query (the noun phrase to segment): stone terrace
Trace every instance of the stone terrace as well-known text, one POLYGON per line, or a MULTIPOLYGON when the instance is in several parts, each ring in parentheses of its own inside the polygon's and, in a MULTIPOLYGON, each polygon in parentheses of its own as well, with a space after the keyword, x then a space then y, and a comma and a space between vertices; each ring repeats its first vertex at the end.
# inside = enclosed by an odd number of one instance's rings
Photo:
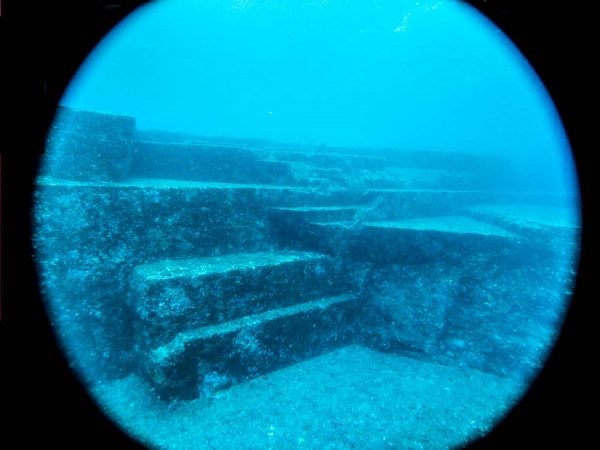
POLYGON ((35 241, 43 288, 49 295, 51 314, 76 366, 88 381, 115 380, 136 373, 150 384, 163 399, 189 399, 213 393, 352 344, 420 360, 521 379, 534 373, 552 340, 572 274, 571 260, 578 233, 577 214, 566 206, 572 201, 543 193, 500 189, 511 176, 510 162, 491 156, 349 149, 305 148, 253 140, 230 140, 138 131, 132 118, 62 109, 50 138, 47 162, 38 181, 35 241))

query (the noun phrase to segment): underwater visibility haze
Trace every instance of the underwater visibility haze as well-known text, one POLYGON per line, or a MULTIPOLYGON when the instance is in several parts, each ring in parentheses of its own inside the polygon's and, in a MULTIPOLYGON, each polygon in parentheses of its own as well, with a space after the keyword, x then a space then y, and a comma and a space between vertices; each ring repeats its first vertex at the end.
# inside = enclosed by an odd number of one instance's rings
POLYGON ((484 435, 514 406, 542 367, 562 325, 577 267, 580 227, 579 192, 568 140, 548 93, 529 65, 503 33, 472 8, 458 1, 330 0, 162 0, 140 7, 106 36, 81 67, 64 96, 52 126, 36 188, 34 246, 47 312, 69 361, 101 409, 130 435, 152 448, 274 449, 279 448, 451 448, 484 435))

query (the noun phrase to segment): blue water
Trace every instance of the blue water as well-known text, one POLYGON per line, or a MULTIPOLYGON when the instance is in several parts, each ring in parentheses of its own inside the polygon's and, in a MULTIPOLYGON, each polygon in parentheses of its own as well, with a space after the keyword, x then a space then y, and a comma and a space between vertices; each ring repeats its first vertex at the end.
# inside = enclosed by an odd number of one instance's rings
POLYGON ((453 1, 333 0, 167 0, 142 7, 114 29, 90 55, 67 90, 51 130, 36 194, 33 242, 49 316, 70 364, 106 414, 133 436, 156 448, 446 448, 485 434, 513 406, 542 367, 560 329, 575 276, 580 228, 577 181, 568 140, 551 100, 532 68, 498 29, 469 6, 453 1))
POLYGON ((66 106, 135 116, 139 128, 169 129, 211 136, 254 137, 314 145, 459 151, 503 154, 515 160, 534 189, 537 183, 560 192, 575 189, 574 170, 566 137, 550 100, 538 78, 512 44, 494 25, 468 6, 455 1, 409 1, 387 0, 347 1, 198 1, 170 0, 142 7, 115 29, 90 56, 62 100, 66 106))

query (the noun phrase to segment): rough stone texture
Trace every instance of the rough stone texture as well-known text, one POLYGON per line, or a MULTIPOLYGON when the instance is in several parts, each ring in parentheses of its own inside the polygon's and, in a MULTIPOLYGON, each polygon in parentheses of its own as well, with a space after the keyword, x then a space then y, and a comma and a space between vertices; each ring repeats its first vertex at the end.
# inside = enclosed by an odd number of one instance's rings
POLYGON ((577 203, 574 199, 564 199, 548 204, 512 204, 508 203, 484 204, 469 207, 466 213, 477 219, 502 227, 526 238, 531 245, 535 247, 537 254, 547 253, 549 258, 559 258, 567 261, 573 258, 579 243, 579 230, 580 214, 576 207, 577 203))
POLYGON ((451 215, 464 215, 466 210, 490 203, 494 204, 499 203, 522 205, 526 208, 532 204, 545 205, 553 205, 560 204, 568 200, 559 196, 543 193, 537 193, 513 191, 489 191, 478 189, 443 189, 439 186, 433 189, 424 188, 418 185, 407 189, 389 188, 370 188, 361 193, 359 203, 372 206, 361 220, 378 221, 401 220, 428 216, 451 215))
POLYGON ((217 187, 151 187, 128 185, 54 182, 47 179, 45 184, 39 186, 34 214, 36 232, 34 238, 42 285, 49 296, 59 322, 58 329, 68 334, 67 341, 77 343, 74 360, 77 367, 83 366, 98 373, 118 374, 126 371, 133 342, 131 330, 131 312, 125 301, 129 292, 129 279, 136 265, 158 261, 168 257, 187 257, 210 256, 241 250, 266 250, 272 247, 266 239, 267 224, 261 218, 262 196, 252 189, 225 189, 217 187))
POLYGON ((75 367, 91 382, 142 373, 164 397, 191 397, 208 393, 353 341, 381 351, 520 379, 531 376, 539 367, 566 306, 565 298, 574 276, 574 262, 578 241, 577 214, 568 211, 572 224, 556 224, 548 207, 556 207, 562 200, 544 192, 530 193, 500 191, 512 170, 499 159, 472 155, 342 149, 298 149, 255 140, 224 140, 146 133, 136 139, 132 119, 62 110, 48 145, 48 161, 36 195, 34 240, 42 284, 56 328, 75 367), (253 270, 243 268, 258 254, 275 256, 284 252, 317 252, 328 256, 300 263, 260 265, 253 270), (231 270, 198 273, 194 265, 201 260, 203 268, 229 264, 231 270), (319 297, 351 292, 353 301, 331 302, 319 297), (182 277, 160 278, 183 260, 182 277), (137 151, 130 154, 131 138, 137 151), (343 275, 331 281, 329 273, 343 275), (211 303, 207 311, 198 306, 211 303))
POLYGON ((297 184, 288 165, 275 161, 259 161, 255 154, 249 150, 234 146, 167 143, 155 142, 143 142, 137 141, 135 145, 131 176, 142 176, 147 177, 237 183, 270 183, 284 185, 292 185, 297 184))
POLYGON ((419 358, 433 358, 438 352, 440 340, 444 332, 445 322, 449 309, 461 296, 460 278, 461 272, 453 266, 453 274, 449 273, 445 261, 428 264, 426 271, 422 265, 394 264, 379 270, 372 270, 366 275, 368 279, 365 284, 366 293, 360 325, 360 331, 363 345, 385 352, 404 354, 419 358))
POLYGON ((54 177, 72 180, 93 181, 118 181, 128 177, 132 159, 132 148, 135 137, 135 121, 132 117, 120 116, 75 110, 65 107, 59 107, 50 131, 47 145, 44 171, 54 177))
POLYGON ((129 295, 129 279, 136 265, 156 262, 169 258, 188 258, 214 256, 242 251, 272 250, 267 209, 272 205, 305 203, 307 199, 331 203, 332 194, 267 186, 133 179, 119 183, 77 182, 44 177, 39 180, 33 217, 35 229, 34 244, 39 265, 42 288, 50 299, 50 308, 63 342, 76 343, 69 348, 74 366, 92 379, 119 376, 127 372, 136 361, 132 352, 138 340, 132 334, 132 323, 136 323, 126 300, 129 295))
POLYGON ((303 231, 306 235, 304 241, 306 248, 341 257, 346 260, 370 262, 378 266, 397 263, 422 264, 439 258, 443 255, 459 260, 462 256, 481 251, 495 251, 502 246, 507 247, 504 251, 518 243, 518 237, 495 226, 455 216, 443 216, 433 218, 388 222, 329 222, 309 224, 303 231), (428 223, 432 225, 424 227, 420 225, 428 223), (472 225, 472 230, 467 229, 472 225))
POLYGON ((474 191, 431 189, 393 189, 373 188, 366 191, 362 196, 361 202, 376 206, 361 219, 373 221, 402 220, 417 217, 459 213, 466 206, 475 204, 490 196, 488 192, 474 191))
POLYGON ((455 238, 468 241, 449 246, 435 258, 422 263, 401 263, 387 264, 367 272, 365 283, 367 304, 362 315, 361 330, 365 345, 384 351, 410 355, 460 367, 466 367, 520 380, 531 378, 541 366, 546 355, 543 349, 548 349, 556 336, 557 329, 567 304, 567 298, 574 275, 573 267, 564 257, 561 245, 555 248, 541 247, 537 243, 522 235, 519 240, 488 241, 488 247, 469 244, 468 235, 458 234, 455 238), (463 253, 452 253, 461 248, 463 253))
POLYGON ((301 185, 328 187, 334 186, 340 188, 361 191, 372 188, 405 189, 417 188, 448 189, 467 189, 472 186, 470 174, 459 171, 447 171, 431 169, 420 169, 401 167, 382 167, 380 159, 369 158, 365 160, 373 160, 377 162, 376 168, 367 168, 364 163, 354 167, 352 163, 358 159, 355 157, 338 155, 324 167, 311 165, 308 160, 304 162, 284 160, 279 162, 285 164, 291 171, 297 183, 301 185))
POLYGON ((136 267, 131 278, 131 308, 140 319, 138 339, 142 348, 153 348, 185 330, 230 321, 237 318, 299 303, 323 296, 342 293, 346 288, 331 259, 323 255, 301 252, 281 252, 271 251, 259 253, 239 253, 216 257, 181 260, 168 260, 136 267))
POLYGON ((364 213, 368 206, 364 205, 344 205, 340 206, 312 206, 290 207, 276 207, 270 209, 271 216, 271 220, 280 223, 282 227, 293 226, 299 222, 326 222, 345 221, 352 220, 359 215, 364 213))
POLYGON ((258 147, 260 152, 271 157, 304 163, 319 167, 337 167, 341 160, 345 160, 348 168, 353 168, 374 170, 392 167, 412 168, 430 170, 470 171, 479 172, 485 167, 492 168, 497 165, 508 163, 507 159, 496 155, 488 155, 483 158, 479 155, 472 153, 398 150, 390 149, 329 147, 325 146, 300 149, 289 145, 268 149, 258 147))
POLYGON ((180 333, 173 341, 152 351, 142 374, 162 398, 192 398, 212 394, 215 390, 230 386, 291 364, 296 363, 350 343, 352 338, 352 326, 355 319, 356 303, 352 296, 342 295, 313 301, 277 309, 216 325, 180 333))

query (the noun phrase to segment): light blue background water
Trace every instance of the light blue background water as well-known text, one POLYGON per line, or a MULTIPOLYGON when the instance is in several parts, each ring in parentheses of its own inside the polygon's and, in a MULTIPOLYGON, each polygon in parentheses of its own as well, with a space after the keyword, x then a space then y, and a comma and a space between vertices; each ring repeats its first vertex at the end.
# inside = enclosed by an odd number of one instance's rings
POLYGON ((566 136, 551 102, 538 78, 505 36, 473 9, 456 1, 360 0, 281 1, 164 0, 141 8, 115 29, 87 60, 61 103, 83 109, 136 116, 138 128, 174 130, 213 136, 254 137, 307 144, 497 153, 511 156, 539 185, 565 192, 575 188, 575 173, 566 136))

